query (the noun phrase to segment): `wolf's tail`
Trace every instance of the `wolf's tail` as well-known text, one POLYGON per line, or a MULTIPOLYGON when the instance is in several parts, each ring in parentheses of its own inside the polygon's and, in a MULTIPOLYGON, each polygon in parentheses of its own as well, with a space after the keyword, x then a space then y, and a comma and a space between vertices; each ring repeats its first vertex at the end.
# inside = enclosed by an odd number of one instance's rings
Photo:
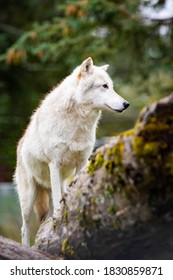
POLYGON ((34 210, 39 221, 40 222, 41 222, 45 219, 47 214, 48 214, 49 208, 49 196, 48 191, 44 188, 39 186, 38 188, 38 192, 36 200, 34 206, 34 210))

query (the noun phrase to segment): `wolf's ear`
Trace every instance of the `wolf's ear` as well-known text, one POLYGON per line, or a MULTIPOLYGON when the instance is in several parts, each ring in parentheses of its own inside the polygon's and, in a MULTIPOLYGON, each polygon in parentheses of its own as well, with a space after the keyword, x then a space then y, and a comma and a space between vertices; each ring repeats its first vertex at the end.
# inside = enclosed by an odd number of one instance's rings
POLYGON ((80 69, 81 73, 92 73, 93 63, 93 61, 91 57, 88 58, 82 62, 81 67, 80 69))
POLYGON ((109 64, 107 64, 105 65, 100 67, 102 70, 107 71, 109 67, 109 64))

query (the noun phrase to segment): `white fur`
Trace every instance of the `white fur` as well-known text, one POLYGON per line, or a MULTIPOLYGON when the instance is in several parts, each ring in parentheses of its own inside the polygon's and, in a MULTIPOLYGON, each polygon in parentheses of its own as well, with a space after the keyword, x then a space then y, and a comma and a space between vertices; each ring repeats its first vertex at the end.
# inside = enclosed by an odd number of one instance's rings
POLYGON ((95 140, 96 127, 101 114, 102 109, 121 111, 125 109, 124 102, 128 103, 114 91, 112 81, 106 72, 108 65, 100 67, 94 66, 91 58, 88 58, 78 67, 58 86, 48 94, 31 118, 30 123, 24 135, 19 143, 17 153, 17 163, 15 176, 20 202, 23 221, 22 232, 22 243, 29 246, 29 223, 33 206, 37 197, 38 186, 48 189, 51 189, 52 193, 53 209, 53 213, 55 216, 60 206, 60 202, 64 190, 65 180, 79 171, 85 166, 94 146, 95 140), (109 88, 105 88, 105 83, 109 88))

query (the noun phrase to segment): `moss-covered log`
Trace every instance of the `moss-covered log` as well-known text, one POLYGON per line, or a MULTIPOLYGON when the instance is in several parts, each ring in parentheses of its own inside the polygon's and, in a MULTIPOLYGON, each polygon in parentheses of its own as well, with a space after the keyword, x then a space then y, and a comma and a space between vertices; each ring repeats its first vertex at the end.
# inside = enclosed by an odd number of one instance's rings
POLYGON ((81 173, 71 184, 60 211, 59 216, 55 219, 50 219, 42 225, 37 236, 35 247, 55 256, 61 254, 66 258, 75 259, 173 259, 173 213, 173 93, 171 95, 148 107, 143 110, 133 130, 128 131, 112 138, 110 142, 97 150, 91 158, 88 168, 81 173))

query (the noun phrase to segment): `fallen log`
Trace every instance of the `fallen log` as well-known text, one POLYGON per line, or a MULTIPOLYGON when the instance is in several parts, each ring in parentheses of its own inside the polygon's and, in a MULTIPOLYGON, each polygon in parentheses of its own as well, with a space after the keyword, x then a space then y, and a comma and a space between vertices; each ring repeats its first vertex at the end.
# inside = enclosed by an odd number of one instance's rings
POLYGON ((0 237, 0 260, 41 260, 39 259, 46 260, 54 258, 48 254, 43 252, 38 252, 40 251, 36 250, 23 246, 20 244, 12 240, 2 237, 0 237))

